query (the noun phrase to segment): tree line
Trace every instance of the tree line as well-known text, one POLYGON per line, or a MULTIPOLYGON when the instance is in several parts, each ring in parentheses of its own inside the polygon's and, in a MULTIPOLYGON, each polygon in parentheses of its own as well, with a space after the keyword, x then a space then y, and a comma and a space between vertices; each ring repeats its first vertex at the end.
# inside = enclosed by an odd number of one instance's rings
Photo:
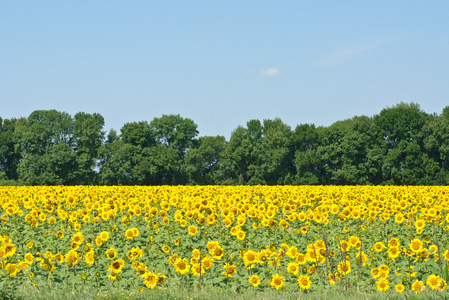
POLYGON ((0 119, 0 185, 136 185, 221 184, 225 185, 248 184, 282 185, 287 184, 336 185, 388 184, 401 185, 445 185, 449 183, 449 106, 445 107, 441 114, 426 114, 417 103, 402 103, 388 107, 372 117, 360 116, 337 122, 327 127, 310 124, 300 124, 293 130, 278 118, 271 120, 249 120, 245 126, 238 126, 232 133, 228 142, 224 136, 200 136, 194 121, 177 115, 163 115, 150 121, 131 122, 124 124, 119 133, 114 130, 104 132, 104 118, 98 113, 91 114, 80 112, 72 116, 67 113, 54 110, 36 110, 27 118, 0 119))

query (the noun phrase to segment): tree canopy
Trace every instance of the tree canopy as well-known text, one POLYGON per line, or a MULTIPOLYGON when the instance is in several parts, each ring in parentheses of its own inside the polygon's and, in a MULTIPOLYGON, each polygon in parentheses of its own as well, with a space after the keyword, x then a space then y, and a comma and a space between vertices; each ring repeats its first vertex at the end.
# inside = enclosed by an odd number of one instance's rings
POLYGON ((245 126, 238 126, 231 134, 229 141, 223 136, 200 136, 194 120, 176 115, 163 115, 150 121, 129 122, 123 125, 119 132, 112 130, 107 134, 104 130, 104 118, 98 113, 91 114, 80 112, 73 116, 56 110, 36 110, 26 118, 0 119, 0 184, 5 185, 111 185, 244 184, 264 184, 275 185, 290 184, 355 185, 359 184, 432 185, 445 185, 449 183, 449 105, 439 114, 426 114, 417 103, 402 103, 386 108, 373 116, 355 116, 350 119, 338 121, 327 127, 310 124, 300 124, 293 130, 279 118, 262 120, 249 120, 245 126))

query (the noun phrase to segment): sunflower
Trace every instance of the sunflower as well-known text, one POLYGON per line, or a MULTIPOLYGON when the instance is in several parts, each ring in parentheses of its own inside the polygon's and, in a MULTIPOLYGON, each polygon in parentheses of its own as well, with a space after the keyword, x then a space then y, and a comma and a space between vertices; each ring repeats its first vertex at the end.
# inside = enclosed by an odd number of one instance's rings
POLYGON ((349 261, 341 261, 338 266, 338 272, 339 270, 340 274, 345 275, 349 274, 351 271, 351 266, 349 261))
POLYGON ((180 274, 183 275, 189 272, 190 268, 190 266, 187 262, 187 259, 185 258, 183 259, 179 258, 174 262, 175 271, 180 274))
POLYGON ((287 266, 287 272, 291 274, 297 275, 299 271, 299 264, 295 262, 290 262, 287 266))
POLYGON ((310 289, 312 281, 310 280, 310 276, 300 275, 297 279, 298 285, 301 289, 306 290, 310 289))
POLYGON ((133 230, 131 229, 127 229, 125 233, 126 238, 129 239, 133 239, 134 235, 133 230))
POLYGON ((191 265, 198 264, 199 264, 199 259, 195 258, 196 257, 191 257, 190 262, 191 265))
POLYGON ((38 217, 41 222, 45 221, 47 216, 45 213, 42 213, 41 215, 40 213, 38 217))
POLYGON ((159 277, 157 274, 150 272, 145 272, 145 273, 141 275, 147 288, 149 288, 154 289, 158 283, 159 279, 159 277))
POLYGON ((107 276, 111 281, 115 281, 117 278, 118 276, 119 275, 113 272, 110 272, 112 273, 107 276))
POLYGON ((87 252, 85 256, 86 263, 89 265, 91 265, 95 262, 94 255, 94 251, 92 250, 88 252, 87 252))
POLYGON ((387 247, 382 243, 384 242, 376 242, 374 245, 374 249, 376 252, 380 252, 385 248, 387 247))
POLYGON ((349 243, 347 241, 343 240, 341 240, 340 243, 340 250, 344 252, 348 251, 349 249, 349 243))
POLYGON ((117 257, 117 253, 116 249, 112 248, 110 248, 104 253, 106 253, 106 257, 111 260, 115 259, 117 257))
POLYGON ((17 249, 15 245, 10 243, 7 243, 3 248, 4 253, 4 257, 11 257, 15 254, 17 249))
POLYGON ((395 285, 395 290, 399 293, 400 293, 404 292, 405 288, 405 286, 401 283, 399 283, 395 285))
POLYGON ((80 258, 78 254, 75 250, 70 250, 65 256, 65 261, 68 263, 72 263, 72 265, 74 265, 78 263, 80 259, 80 258))
POLYGON ((232 274, 237 273, 236 266, 234 265, 228 264, 230 263, 226 263, 223 266, 224 271, 222 272, 223 276, 230 277, 232 277, 232 274))
POLYGON ((79 245, 83 243, 84 239, 84 237, 83 233, 79 232, 75 234, 72 238, 72 243, 75 243, 79 245))
POLYGON ((198 228, 196 226, 192 225, 188 227, 188 234, 192 236, 196 235, 198 232, 198 228))
POLYGON ((389 281, 385 278, 379 278, 376 282, 376 286, 377 290, 381 291, 385 291, 389 290, 390 286, 389 281))
POLYGON ((112 273, 116 274, 120 273, 123 268, 124 268, 125 262, 123 259, 119 259, 114 261, 113 261, 108 269, 108 271, 111 270, 112 272, 112 273))
POLYGON ((71 250, 77 250, 80 246, 78 243, 74 242, 72 242, 71 245, 71 250))
POLYGON ((379 270, 381 274, 381 276, 386 274, 387 276, 390 272, 390 268, 387 265, 383 264, 379 266, 379 270))
POLYGON ((232 221, 229 217, 227 217, 223 220, 223 224, 227 227, 230 227, 233 223, 233 219, 232 221))
POLYGON ((358 237, 355 236, 351 236, 348 241, 350 246, 355 248, 360 241, 358 237))
POLYGON ((181 242, 180 239, 175 239, 174 244, 177 246, 179 246, 181 242))
POLYGON ((255 274, 253 275, 249 278, 249 281, 253 287, 256 287, 260 285, 261 281, 258 275, 255 274))
POLYGON ((102 241, 101 236, 97 236, 95 239, 95 244, 99 247, 101 247, 103 244, 103 239, 102 241))
POLYGON ((416 221, 415 224, 416 229, 421 229, 421 230, 425 227, 426 223, 424 220, 420 219, 416 221))
POLYGON ((141 252, 140 248, 136 247, 137 248, 133 248, 127 251, 127 255, 126 253, 127 258, 133 261, 139 258, 140 256, 140 252, 141 252))
POLYGON ((277 273, 274 275, 272 275, 272 279, 270 283, 270 286, 276 288, 274 289, 278 290, 285 286, 284 280, 283 276, 282 276, 277 273))
POLYGON ((421 292, 425 290, 425 286, 423 282, 418 280, 415 280, 412 285, 412 289, 417 295, 420 291, 421 292))
POLYGON ((109 239, 110 235, 108 231, 104 231, 100 233, 100 237, 103 242, 107 241, 109 239))
POLYGON ((224 254, 224 251, 222 247, 221 246, 219 247, 214 248, 212 256, 215 260, 221 260, 224 254))
POLYGON ((403 223, 405 219, 403 214, 401 213, 400 213, 396 215, 395 218, 395 222, 399 224, 403 223))
POLYGON ((398 238, 393 238, 389 240, 388 245, 391 248, 399 248, 400 246, 400 242, 398 238))
POLYGON ((170 247, 168 245, 164 245, 162 248, 162 251, 165 253, 169 253, 170 251, 170 247))
POLYGON ((209 256, 205 256, 202 260, 202 264, 206 270, 209 270, 212 266, 214 260, 210 257, 209 256))
POLYGON ((196 248, 192 250, 192 257, 198 259, 199 259, 201 254, 200 255, 200 250, 196 248))
POLYGON ((245 265, 248 266, 252 265, 258 262, 258 254, 256 251, 252 250, 247 250, 243 255, 243 260, 245 265))
POLYGON ((244 240, 246 236, 246 234, 243 230, 239 230, 241 231, 238 231, 237 235, 237 239, 242 240, 244 240))
POLYGON ((409 247, 412 252, 416 254, 418 254, 422 251, 423 247, 423 242, 421 240, 417 239, 412 239, 409 245, 409 247))
POLYGON ((81 225, 78 223, 77 222, 74 226, 74 230, 77 231, 79 231, 81 229, 81 225))
MULTIPOLYGON (((287 252, 287 254, 291 259, 295 259, 297 257, 298 253, 298 249, 296 247, 292 246, 291 248, 290 246, 287 252)), ((320 249, 320 251, 323 250, 325 249, 320 249)))
POLYGON ((53 256, 51 252, 50 251, 46 251, 44 254, 44 258, 51 262, 52 260, 53 262, 53 256))
POLYGON ((29 253, 27 253, 24 257, 25 262, 29 265, 30 265, 34 262, 34 258, 33 254, 29 253))
POLYGON ((437 290, 439 288, 441 279, 439 276, 432 274, 427 277, 426 282, 427 286, 428 286, 433 290, 437 290))
POLYGON ((431 254, 435 254, 438 250, 438 247, 435 245, 430 245, 429 248, 429 250, 431 254))
POLYGON ((296 256, 296 260, 300 265, 304 265, 307 261, 306 255, 302 254, 303 253, 298 253, 297 258, 296 256))
POLYGON ((166 281, 167 277, 166 275, 158 273, 157 276, 158 276, 158 280, 157 284, 162 284, 166 281))
POLYGON ((199 264, 193 264, 191 270, 191 271, 195 277, 196 276, 199 277, 199 276, 204 274, 205 272, 204 266, 199 264))
POLYGON ((397 248, 389 248, 388 253, 389 258, 394 259, 398 257, 399 257, 400 253, 401 253, 399 249, 397 248))

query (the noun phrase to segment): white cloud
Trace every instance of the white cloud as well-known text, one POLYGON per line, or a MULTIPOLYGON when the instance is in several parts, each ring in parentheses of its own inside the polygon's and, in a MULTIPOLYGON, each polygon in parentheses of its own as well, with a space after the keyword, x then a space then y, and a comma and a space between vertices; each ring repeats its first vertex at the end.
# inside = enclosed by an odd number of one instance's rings
POLYGON ((271 77, 272 76, 277 76, 281 74, 279 69, 277 68, 269 68, 265 70, 262 70, 261 72, 263 75, 271 77))
POLYGON ((331 67, 348 63, 354 60, 361 55, 366 52, 372 49, 387 43, 391 40, 387 40, 389 41, 385 41, 374 43, 362 45, 346 49, 332 53, 322 58, 319 64, 324 67, 331 67))

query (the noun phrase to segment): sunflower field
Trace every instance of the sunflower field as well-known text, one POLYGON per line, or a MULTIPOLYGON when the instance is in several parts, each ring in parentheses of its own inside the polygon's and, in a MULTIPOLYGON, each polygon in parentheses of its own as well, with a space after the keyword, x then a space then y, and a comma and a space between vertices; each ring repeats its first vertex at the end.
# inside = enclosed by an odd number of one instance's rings
POLYGON ((36 186, 32 187, 0 187, 0 289, 18 287, 26 281, 34 286, 67 287, 92 286, 102 290, 114 287, 137 291, 147 289, 216 287, 237 291, 249 289, 261 290, 311 291, 338 286, 348 289, 360 289, 393 293, 430 291, 446 294, 449 254, 449 188, 431 186, 158 186, 36 186))

